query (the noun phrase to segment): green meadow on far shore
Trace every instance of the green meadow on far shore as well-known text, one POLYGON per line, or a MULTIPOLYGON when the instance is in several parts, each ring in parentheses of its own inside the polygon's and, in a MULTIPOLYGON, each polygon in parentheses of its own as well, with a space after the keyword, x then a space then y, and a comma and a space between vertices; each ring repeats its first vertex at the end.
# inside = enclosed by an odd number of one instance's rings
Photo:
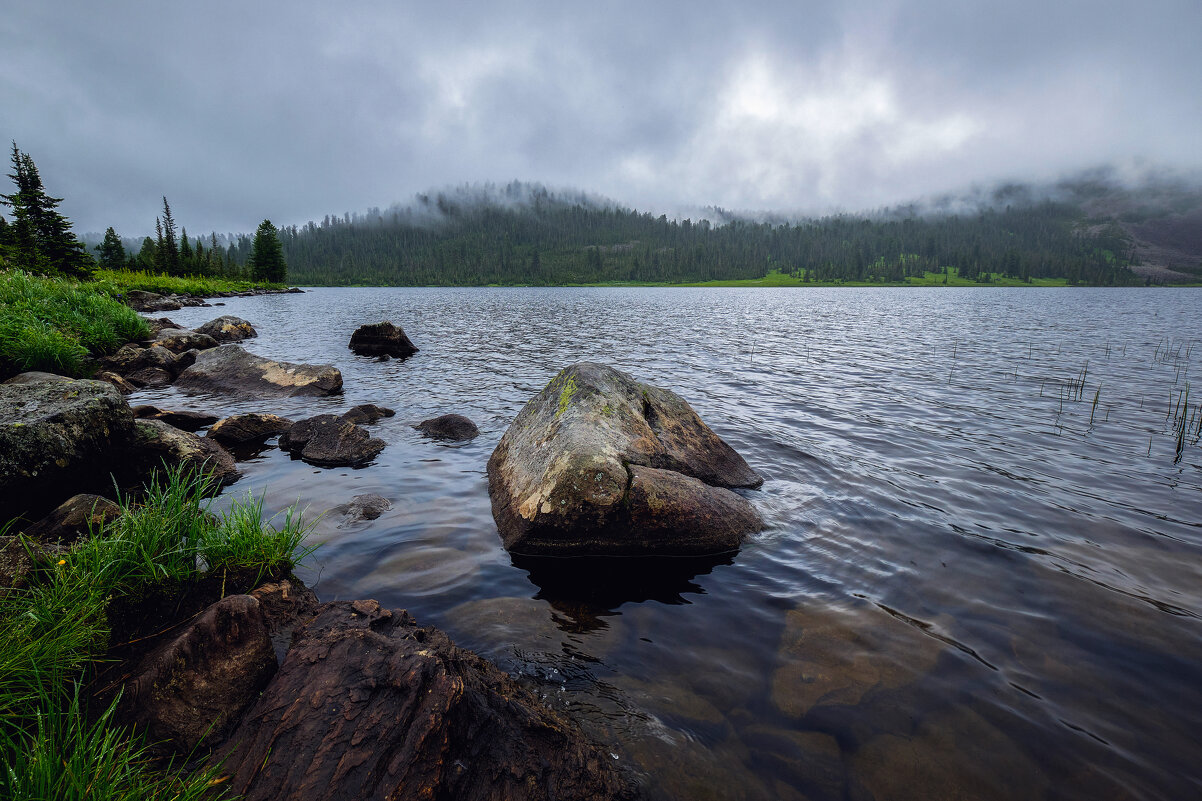
POLYGON ((1070 286, 1066 278, 1033 278, 1029 281, 992 272, 988 281, 962 278, 956 268, 948 268, 947 273, 925 272, 923 277, 910 276, 904 281, 805 281, 806 273, 802 270, 800 277, 773 270, 762 278, 729 280, 719 279, 701 282, 674 283, 658 282, 613 282, 580 284, 577 286, 638 286, 661 287, 890 287, 927 286, 982 287, 1059 287, 1070 286))

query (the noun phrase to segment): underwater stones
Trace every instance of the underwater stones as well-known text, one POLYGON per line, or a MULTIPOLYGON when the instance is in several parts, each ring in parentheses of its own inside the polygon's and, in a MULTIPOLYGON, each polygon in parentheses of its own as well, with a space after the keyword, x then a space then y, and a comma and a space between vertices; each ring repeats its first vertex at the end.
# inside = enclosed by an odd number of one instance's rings
POLYGON ((802 718, 815 706, 859 704, 872 691, 898 688, 911 683, 933 668, 942 650, 942 643, 869 604, 863 603, 848 608, 819 604, 799 607, 787 613, 779 653, 780 665, 772 677, 772 700, 781 713, 794 718, 802 718))
POLYGON ((257 332, 249 322, 241 318, 231 315, 224 315, 207 322, 195 329, 199 333, 207 335, 220 343, 237 342, 250 338, 257 337, 257 332))
POLYGON ((586 362, 564 369, 524 407, 505 434, 487 463, 493 514, 506 549, 519 554, 704 554, 736 549, 746 535, 764 527, 760 516, 748 501, 728 488, 757 488, 763 481, 743 459, 700 420, 689 404, 674 393, 638 381, 612 367, 586 362))
POLYGON ((312 619, 296 629, 282 667, 213 759, 230 778, 229 789, 250 801, 455 798, 487 800, 574 801, 634 798, 633 783, 604 751, 591 744, 569 720, 542 705, 535 696, 487 661, 456 646, 439 630, 419 627, 407 612, 383 609, 374 600, 323 604, 312 619))
POLYGON ((456 414, 448 414, 426 420, 413 427, 425 436, 435 439, 453 441, 467 441, 479 435, 479 429, 471 420, 464 416, 456 414))
POLYGON ((184 390, 220 392, 255 397, 304 396, 317 396, 334 394, 342 391, 342 376, 340 371, 330 365, 310 365, 275 361, 251 354, 236 344, 228 344, 200 352, 194 363, 180 374, 176 385, 184 390))
POLYGON ((354 496, 351 502, 333 507, 332 511, 342 514, 344 519, 340 526, 361 521, 378 519, 385 511, 392 509, 392 502, 388 499, 376 494, 369 493, 354 496))
POLYGON ((378 323, 362 325, 354 331, 350 339, 349 348, 359 356, 385 356, 401 358, 407 358, 420 350, 409 339, 402 329, 388 321, 378 323))
POLYGON ((424 547, 416 550, 404 550, 381 559, 372 571, 357 582, 355 586, 358 592, 370 593, 372 589, 393 584, 401 584, 408 595, 428 595, 444 592, 450 588, 471 583, 479 573, 477 555, 450 547, 424 547))
POLYGON ((367 430, 337 415, 325 414, 295 422, 280 438, 279 447, 312 464, 325 467, 342 466, 357 466, 367 463, 384 449, 385 443, 380 439, 371 437, 367 430))

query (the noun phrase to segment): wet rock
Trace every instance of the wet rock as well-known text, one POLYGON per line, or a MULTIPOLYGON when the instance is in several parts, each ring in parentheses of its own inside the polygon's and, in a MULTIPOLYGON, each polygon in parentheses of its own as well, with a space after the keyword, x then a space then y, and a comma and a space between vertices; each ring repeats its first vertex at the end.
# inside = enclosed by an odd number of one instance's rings
POLYGON ((307 462, 319 466, 355 466, 367 463, 381 452, 386 445, 382 440, 371 437, 367 430, 336 415, 326 414, 298 421, 279 439, 279 447, 297 456, 307 462))
POLYGON ((541 705, 534 696, 488 662, 453 645, 442 631, 419 627, 407 612, 381 609, 374 600, 324 604, 316 617, 295 631, 292 646, 278 674, 228 738, 231 745, 217 754, 230 777, 229 789, 251 801, 267 799, 304 799, 308 801, 375 799, 571 800, 633 798, 635 789, 606 753, 589 743, 568 720, 541 705))
POLYGON ((287 432, 293 426, 293 421, 275 414, 263 413, 244 413, 230 416, 222 419, 213 424, 205 436, 226 444, 238 444, 263 441, 273 436, 287 432))
POLYGON ((358 355, 367 356, 385 356, 407 358, 420 350, 409 339, 402 329, 388 321, 364 325, 354 331, 350 340, 349 348, 358 355))
POLYGON ((626 374, 603 365, 583 362, 561 371, 536 398, 529 401, 502 438, 487 464, 493 513, 505 547, 516 554, 701 554, 736 549, 746 535, 764 527, 752 504, 727 488, 760 486, 762 480, 739 455, 706 426, 687 403, 674 393, 635 381, 626 374))
POLYGON ((72 381, 69 377, 51 373, 39 371, 28 371, 11 377, 2 383, 11 385, 41 383, 49 381, 54 382, 72 381))
POLYGON ((283 579, 261 585, 249 594, 259 602, 273 647, 278 661, 282 662, 288 649, 294 629, 316 615, 320 603, 312 590, 300 581, 283 579))
POLYGON ((469 418, 456 414, 448 414, 423 421, 413 427, 424 435, 436 439, 454 441, 466 441, 475 437, 480 433, 477 427, 469 418))
POLYGON ((912 683, 932 668, 942 651, 942 643, 868 603, 859 603, 849 608, 820 604, 802 606, 788 613, 779 653, 780 665, 772 678, 772 699, 777 708, 788 717, 802 718, 815 706, 836 705, 857 705, 871 691, 897 688, 912 683))
POLYGON ((205 334, 222 343, 231 342, 238 342, 245 339, 257 337, 257 332, 249 322, 241 318, 231 315, 223 315, 200 326, 195 330, 199 333, 205 334))
POLYGON ((188 754, 202 742, 217 742, 255 700, 276 671, 277 662, 260 602, 249 595, 232 595, 212 604, 178 636, 151 651, 142 661, 135 674, 125 683, 119 707, 120 718, 145 728, 151 740, 170 742, 178 752, 188 754))
POLYGON ((155 337, 161 331, 165 329, 179 329, 184 327, 165 317, 154 319, 147 318, 146 321, 152 337, 155 337))
POLYGON ((343 413, 342 418, 350 422, 358 424, 372 424, 385 417, 391 417, 395 415, 395 410, 373 404, 360 404, 343 413))
POLYGON ((312 365, 278 362, 250 354, 237 345, 230 344, 203 351, 198 355, 195 363, 179 375, 176 386, 187 390, 221 392, 256 397, 311 395, 315 396, 335 394, 342 390, 342 374, 331 365, 312 365))
POLYGON ((163 369, 152 367, 148 367, 131 372, 125 377, 127 382, 138 388, 158 388, 170 385, 173 380, 173 374, 163 369))
POLYGON ((143 312, 154 312, 178 310, 182 308, 181 304, 178 300, 155 293, 141 290, 129 290, 125 294, 123 299, 125 303, 136 311, 143 312))
MULTIPOLYGON (((837 740, 833 736, 821 732, 781 729, 762 724, 755 724, 740 731, 739 738, 755 755, 757 763, 769 768, 772 776, 787 777, 788 786, 807 789, 822 798, 841 798, 846 782, 845 771, 842 762, 842 752, 837 740)), ((890 796, 877 796, 884 799, 890 796)))
POLYGON ((137 387, 116 373, 109 371, 101 371, 96 374, 95 379, 105 381, 116 387, 123 395, 127 395, 137 391, 137 387))
POLYGON ((190 350, 196 350, 201 351, 216 347, 220 344, 216 339, 208 334, 186 329, 177 329, 164 329, 158 332, 155 340, 155 344, 177 354, 190 350))
POLYGON ((107 466, 114 452, 127 442, 132 432, 133 417, 121 393, 112 385, 101 381, 77 380, 0 385, 0 520, 9 520, 27 511, 42 512, 58 505, 65 498, 82 491, 111 487, 107 466))
POLYGON ((41 520, 24 528, 24 534, 46 545, 53 545, 60 548, 72 545, 83 537, 100 531, 102 526, 120 516, 121 508, 114 502, 102 496, 83 492, 70 498, 41 520))
POLYGON ((376 494, 363 494, 354 496, 350 503, 336 506, 331 510, 344 516, 343 524, 352 523, 367 520, 375 520, 384 512, 392 509, 392 502, 388 499, 376 494))
POLYGON ((233 457, 215 441, 176 428, 160 420, 136 420, 131 455, 132 467, 143 477, 163 467, 180 467, 203 474, 213 483, 212 490, 236 480, 239 475, 233 457))
POLYGON ((170 410, 163 410, 151 405, 140 405, 131 408, 134 416, 139 419, 153 419, 160 420, 176 428, 189 432, 195 432, 218 421, 218 417, 212 414, 187 410, 174 411, 170 410))

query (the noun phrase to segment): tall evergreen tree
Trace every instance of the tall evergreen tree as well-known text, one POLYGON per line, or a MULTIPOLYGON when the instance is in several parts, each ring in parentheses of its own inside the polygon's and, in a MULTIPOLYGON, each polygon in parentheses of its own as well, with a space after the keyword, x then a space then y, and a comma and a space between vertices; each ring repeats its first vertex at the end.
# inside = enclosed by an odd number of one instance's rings
POLYGON ((275 283, 282 283, 286 280, 287 270, 277 229, 269 220, 264 220, 256 231, 248 264, 253 279, 257 281, 267 281, 275 283))
POLYGON ((126 261, 126 254, 121 241, 113 227, 108 227, 105 233, 103 242, 95 248, 99 253, 99 265, 102 269, 113 270, 119 270, 124 268, 126 261))
POLYGON ((167 199, 163 195, 162 240, 159 248, 163 250, 162 259, 165 271, 171 275, 177 275, 181 273, 180 254, 176 236, 176 225, 167 199))
POLYGON ((92 262, 84 244, 72 233, 69 220, 56 210, 62 199, 46 195, 37 167, 29 155, 20 151, 13 141, 11 159, 14 172, 8 175, 15 183, 17 191, 11 194, 0 194, 0 204, 12 207, 14 219, 12 230, 8 235, 10 256, 18 267, 40 273, 59 273, 82 278, 90 273, 92 262))

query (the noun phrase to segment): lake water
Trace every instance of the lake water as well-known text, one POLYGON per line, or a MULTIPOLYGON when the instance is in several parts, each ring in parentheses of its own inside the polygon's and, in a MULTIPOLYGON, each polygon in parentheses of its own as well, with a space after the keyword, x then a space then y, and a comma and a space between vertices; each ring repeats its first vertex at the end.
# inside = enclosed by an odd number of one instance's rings
MULTIPOLYGON (((379 493, 394 504, 380 519, 347 525, 335 512, 316 522, 311 541, 321 545, 301 574, 325 600, 371 597, 448 631, 456 642, 492 659, 577 719, 615 758, 639 772, 651 799, 1202 798, 1202 452, 1193 418, 1178 460, 1174 408, 1202 359, 1202 293, 1197 290, 1019 289, 534 289, 316 289, 303 294, 230 299, 224 308, 191 308, 169 315, 189 326, 228 312, 251 320, 261 334, 247 349, 271 358, 338 365, 346 383, 343 397, 249 402, 166 390, 140 392, 131 401, 220 412, 268 411, 298 418, 374 401, 398 411, 371 429, 389 445, 372 465, 361 469, 315 469, 271 447, 243 464, 244 476, 215 503, 264 492, 269 512, 297 502, 311 518, 359 493, 379 493), (520 408, 563 367, 582 359, 604 362, 678 393, 766 479, 761 491, 746 492, 770 525, 735 553, 702 561, 613 559, 580 571, 572 560, 516 563, 500 546, 487 495, 485 461, 520 408), (346 347, 354 327, 383 319, 400 324, 422 351, 409 360, 381 362, 353 356, 346 347), (470 416, 483 432, 471 443, 449 446, 421 438, 411 425, 448 411, 470 416)), ((1202 384, 1188 401, 1194 415, 1202 384)))

